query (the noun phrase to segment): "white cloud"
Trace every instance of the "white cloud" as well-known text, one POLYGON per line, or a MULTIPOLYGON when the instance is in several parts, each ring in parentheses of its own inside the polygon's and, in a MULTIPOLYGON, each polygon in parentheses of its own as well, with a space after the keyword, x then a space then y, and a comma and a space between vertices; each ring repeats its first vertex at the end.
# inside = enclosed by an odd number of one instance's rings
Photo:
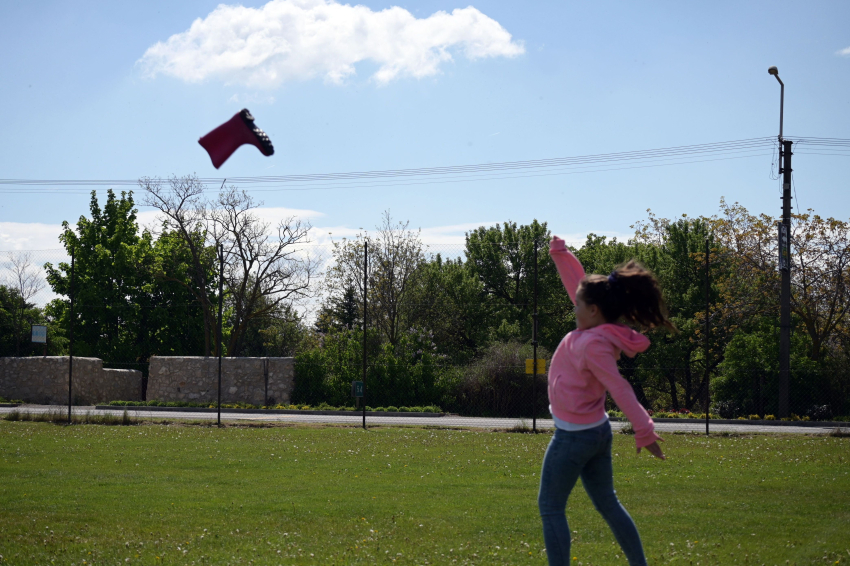
POLYGON ((439 73, 441 64, 452 59, 451 49, 473 60, 488 57, 514 57, 525 52, 524 46, 497 22, 473 7, 437 12, 426 18, 417 18, 403 8, 393 7, 377 12, 363 5, 352 6, 329 0, 272 0, 260 8, 221 4, 203 19, 197 18, 188 29, 150 47, 138 62, 146 76, 165 74, 189 82, 199 82, 210 78, 257 88, 273 88, 286 81, 305 80, 320 76, 330 83, 340 83, 356 73, 355 64, 366 60, 380 65, 373 78, 378 84, 385 84, 399 76, 426 77, 439 73))
POLYGON ((51 250, 64 249, 58 238, 62 231, 62 226, 58 224, 0 222, 0 250, 6 251, 29 250, 51 250))
MULTIPOLYGON (((61 251, 64 258, 64 248, 58 238, 64 228, 59 224, 0 222, 0 252, 11 251, 61 251)), ((261 220, 270 224, 270 228, 274 230, 279 222, 292 217, 305 221, 311 221, 323 217, 324 213, 307 209, 299 209, 280 207, 261 207, 253 210, 261 220)), ((155 210, 142 210, 137 213, 137 223, 140 229, 148 228, 155 233, 159 232, 161 225, 159 218, 159 212, 155 210)), ((76 223, 71 223, 72 229, 76 229, 76 223)))
POLYGON ((843 49, 836 52, 837 55, 850 57, 850 47, 848 47, 843 49))

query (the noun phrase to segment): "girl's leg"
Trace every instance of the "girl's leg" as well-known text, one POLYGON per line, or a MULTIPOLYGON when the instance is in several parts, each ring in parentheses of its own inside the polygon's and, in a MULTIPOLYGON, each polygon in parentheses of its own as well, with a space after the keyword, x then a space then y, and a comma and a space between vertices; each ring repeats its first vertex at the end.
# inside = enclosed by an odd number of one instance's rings
POLYGON ((577 442, 577 434, 556 430, 546 452, 542 466, 538 504, 543 526, 543 532, 549 566, 564 566, 570 563, 570 546, 571 536, 565 513, 567 500, 581 472, 581 464, 575 463, 582 460, 582 452, 587 452, 586 445, 583 451, 581 442, 577 442))
POLYGON ((598 453, 587 462, 581 474, 582 483, 597 510, 607 522, 631 566, 646 566, 646 561, 638 531, 631 517, 619 502, 613 486, 613 472, 611 454, 612 437, 609 429, 607 440, 601 443, 598 453))

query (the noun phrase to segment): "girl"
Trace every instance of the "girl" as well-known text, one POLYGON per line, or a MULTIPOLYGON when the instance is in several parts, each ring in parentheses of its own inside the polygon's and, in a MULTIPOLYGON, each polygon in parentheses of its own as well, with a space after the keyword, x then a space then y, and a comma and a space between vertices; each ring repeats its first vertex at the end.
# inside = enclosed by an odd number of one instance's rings
POLYGON ((622 352, 631 357, 646 350, 650 343, 647 337, 618 322, 622 320, 647 327, 663 326, 676 330, 668 319, 658 285, 653 275, 633 261, 619 267, 607 277, 600 275, 586 275, 578 259, 567 249, 563 240, 555 236, 550 243, 550 254, 573 303, 577 327, 562 340, 552 358, 548 375, 548 396, 556 430, 544 457, 538 501, 548 559, 550 566, 570 564, 570 532, 565 515, 566 501, 579 476, 595 507, 607 522, 631 566, 646 566, 646 561, 638 532, 631 518, 619 502, 614 491, 611 453, 612 431, 604 408, 607 390, 634 427, 638 454, 644 447, 654 456, 664 460, 652 419, 638 402, 629 383, 619 375, 616 362, 622 352))

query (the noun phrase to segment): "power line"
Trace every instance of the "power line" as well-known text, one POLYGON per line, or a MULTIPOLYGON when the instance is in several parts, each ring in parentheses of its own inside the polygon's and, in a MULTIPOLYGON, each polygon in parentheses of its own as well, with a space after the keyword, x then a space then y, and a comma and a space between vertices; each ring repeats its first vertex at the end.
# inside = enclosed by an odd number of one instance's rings
MULTIPOLYGON (((231 182, 238 185, 252 185, 252 190, 271 191, 328 190, 348 188, 375 188, 424 184, 437 184, 489 180, 496 180, 610 171, 639 168, 680 165, 712 161, 764 156, 775 150, 775 137, 763 137, 712 143, 603 154, 534 160, 408 169, 274 176, 228 177, 231 182)), ((83 191, 62 190, 57 187, 139 186, 139 180, 112 179, 0 179, 0 193, 66 193, 83 191)), ((844 149, 850 150, 850 139, 832 138, 800 137, 795 144, 804 146, 803 152, 807 154, 845 156, 844 149), (805 145, 820 152, 806 151, 805 145), (833 149, 832 153, 821 153, 825 149, 833 149)), ((203 185, 220 186, 222 178, 198 178, 203 185)), ((165 178, 142 178, 149 183, 168 182, 165 178)))
MULTIPOLYGON (((714 143, 614 153, 547 159, 436 167, 406 169, 319 174, 231 178, 232 182, 240 184, 271 181, 283 183, 313 181, 410 176, 437 175, 501 170, 534 168, 665 157, 698 153, 724 152, 755 148, 773 144, 773 137, 765 137, 714 143)), ((77 185, 89 185, 136 186, 139 180, 115 179, 0 179, 0 185, 17 185, 21 186, 54 185, 70 186, 77 185)), ((210 183, 221 182, 222 178, 201 178, 200 181, 210 183)))

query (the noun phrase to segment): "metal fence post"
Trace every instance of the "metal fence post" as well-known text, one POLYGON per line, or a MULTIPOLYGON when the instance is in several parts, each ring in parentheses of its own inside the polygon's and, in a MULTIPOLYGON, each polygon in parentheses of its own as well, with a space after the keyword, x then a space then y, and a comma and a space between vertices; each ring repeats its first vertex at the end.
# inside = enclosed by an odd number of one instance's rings
POLYGON ((69 363, 68 386, 68 424, 72 423, 72 392, 73 360, 74 330, 75 313, 74 309, 75 297, 75 251, 72 246, 71 253, 71 275, 70 292, 70 319, 69 342, 69 363))
POLYGON ((365 394, 366 390, 367 358, 367 306, 368 302, 367 298, 368 284, 368 240, 364 238, 363 296, 363 365, 362 370, 363 390, 363 394, 361 399, 362 403, 362 426, 365 431, 366 428, 366 398, 365 394))
POLYGON ((710 242, 708 237, 706 237, 705 244, 705 268, 706 272, 705 281, 705 380, 705 433, 709 436, 710 406, 710 365, 709 361, 710 351, 710 334, 711 330, 709 313, 710 305, 710 242))
POLYGON ((217 325, 217 342, 218 364, 218 395, 217 406, 218 410, 217 425, 221 427, 221 398, 222 376, 222 323, 223 301, 223 245, 219 243, 218 248, 220 265, 219 276, 218 318, 217 325))
POLYGON ((538 313, 537 309, 538 291, 538 241, 535 235, 533 248, 534 252, 534 274, 533 297, 533 313, 532 317, 533 321, 532 335, 533 357, 532 392, 532 408, 533 432, 536 432, 536 413, 537 389, 536 385, 537 379, 537 353, 538 341, 537 337, 538 325, 538 313))

